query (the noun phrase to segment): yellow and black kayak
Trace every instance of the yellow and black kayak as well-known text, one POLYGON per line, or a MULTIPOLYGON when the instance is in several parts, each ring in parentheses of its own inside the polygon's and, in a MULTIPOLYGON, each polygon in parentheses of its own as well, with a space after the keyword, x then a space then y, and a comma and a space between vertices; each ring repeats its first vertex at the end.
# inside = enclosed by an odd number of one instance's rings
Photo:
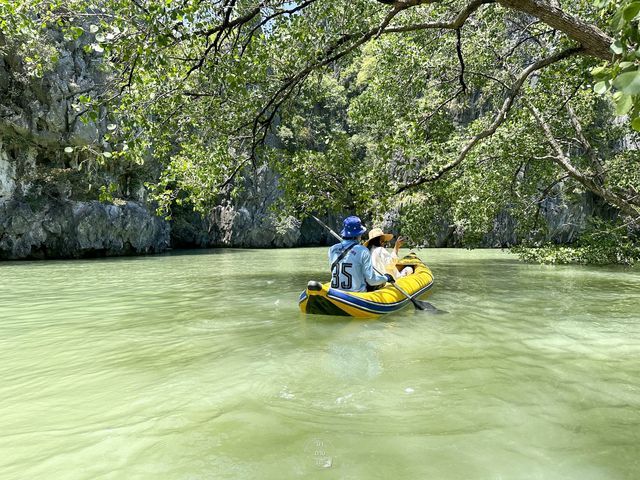
MULTIPOLYGON (((329 315, 350 316, 364 319, 373 318, 399 310, 411 302, 407 297, 391 284, 386 284, 383 288, 370 292, 352 292, 331 288, 329 283, 309 282, 307 289, 300 294, 299 301, 299 306, 302 313, 329 315)), ((411 265, 414 269, 414 273, 404 277, 399 278, 396 282, 398 286, 413 298, 423 299, 430 294, 433 283, 433 275, 430 269, 414 254, 410 254, 399 261, 398 265, 411 265)))

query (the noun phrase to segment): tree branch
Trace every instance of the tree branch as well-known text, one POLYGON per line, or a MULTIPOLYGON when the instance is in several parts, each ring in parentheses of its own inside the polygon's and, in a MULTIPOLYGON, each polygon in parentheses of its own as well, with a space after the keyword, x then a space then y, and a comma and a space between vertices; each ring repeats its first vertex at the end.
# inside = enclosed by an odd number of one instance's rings
POLYGON ((289 9, 280 10, 266 17, 259 23, 248 33, 246 41, 243 44, 241 51, 241 57, 244 52, 248 46, 255 32, 262 28, 264 25, 273 19, 281 15, 288 14, 292 14, 305 8, 318 0, 307 0, 293 8, 289 9))
MULTIPOLYGON (((449 29, 456 29, 463 25, 467 18, 483 4, 497 3, 505 7, 531 15, 541 20, 551 27, 564 33, 583 47, 582 52, 601 59, 610 60, 613 55, 609 48, 613 41, 611 37, 595 26, 584 21, 578 17, 569 14, 544 0, 472 0, 452 21, 431 22, 406 26, 388 28, 386 32, 402 32, 436 28, 449 29)), ((390 2, 394 4, 401 2, 390 2)))
POLYGON ((567 173, 557 178, 549 185, 543 191, 535 202, 533 202, 537 204, 536 212, 534 218, 534 222, 533 227, 534 231, 537 228, 543 201, 555 186, 570 177, 567 173))
POLYGON ((255 16, 259 14, 265 2, 261 2, 255 8, 245 15, 232 20, 230 20, 233 5, 227 7, 224 18, 221 24, 206 31, 196 32, 196 34, 207 37, 207 38, 215 33, 217 38, 210 44, 209 44, 200 58, 188 71, 185 75, 183 81, 187 79, 193 72, 201 68, 206 60, 211 50, 217 50, 219 46, 219 40, 221 35, 225 30, 230 32, 234 28, 245 24, 252 20, 255 16))
POLYGON ((392 5, 402 10, 414 6, 428 4, 433 3, 437 3, 441 0, 376 0, 377 2, 382 3, 388 5, 392 5))
POLYGON ((444 101, 432 111, 421 119, 418 124, 422 125, 429 121, 432 117, 436 115, 439 111, 456 98, 463 93, 462 87, 456 91, 456 93, 444 101))
POLYGON ((479 76, 493 81, 501 85, 504 89, 509 90, 510 88, 506 83, 499 79, 493 76, 487 74, 483 72, 469 71, 466 72, 469 74, 479 76))
POLYGON ((541 32, 535 35, 530 35, 522 38, 517 42, 513 46, 506 54, 501 57, 504 61, 509 58, 516 52, 518 48, 524 44, 529 41, 533 41, 542 47, 541 42, 538 38, 549 34, 555 33, 556 30, 550 29, 541 32))
POLYGON ((569 101, 568 100, 565 104, 572 125, 577 134, 579 142, 585 150, 593 165, 596 170, 600 183, 604 183, 605 176, 602 164, 595 151, 590 143, 585 136, 582 126, 578 118, 569 101))
POLYGON ((505 7, 529 14, 541 20, 550 26, 564 33, 583 47, 583 52, 595 57, 610 61, 613 55, 609 48, 613 40, 605 33, 595 26, 587 23, 581 19, 565 12, 556 6, 552 5, 545 0, 496 0, 499 4, 505 7))
POLYGON ((625 199, 619 196, 598 184, 590 177, 579 170, 576 166, 571 163, 571 159, 565 154, 561 146, 553 134, 549 125, 544 119, 539 111, 532 102, 526 100, 526 105, 541 128, 555 154, 552 158, 561 168, 567 172, 570 177, 576 180, 590 191, 598 196, 602 198, 610 204, 616 207, 625 214, 633 217, 640 215, 640 210, 631 204, 625 199))
POLYGON ((231 173, 228 177, 216 186, 218 190, 221 190, 230 184, 234 179, 238 173, 251 159, 251 157, 246 157, 236 165, 235 169, 231 173))
POLYGON ((424 176, 417 179, 398 188, 393 194, 398 194, 409 189, 414 188, 428 182, 432 182, 439 179, 448 172, 459 165, 466 157, 471 150, 482 140, 494 134, 497 129, 507 118, 508 113, 523 84, 532 73, 554 63, 569 57, 581 51, 581 48, 577 47, 561 51, 555 54, 537 61, 529 66, 521 73, 512 86, 504 101, 502 106, 494 118, 493 122, 484 130, 472 137, 459 153, 458 157, 442 167, 436 172, 428 176, 424 176))
MULTIPOLYGON (((251 123, 253 124, 252 131, 255 139, 261 124, 263 129, 268 129, 270 122, 274 117, 280 106, 290 94, 294 87, 305 79, 313 71, 323 67, 332 63, 348 54, 374 37, 384 31, 387 26, 396 15, 401 11, 414 5, 417 0, 412 0, 412 2, 395 2, 401 4, 400 6, 396 5, 389 12, 379 26, 371 29, 362 35, 355 42, 344 49, 332 55, 331 53, 340 45, 346 43, 349 39, 354 38, 351 34, 344 35, 331 47, 325 52, 325 57, 306 67, 290 78, 286 80, 282 86, 272 95, 267 103, 260 110, 251 123), (267 120, 262 119, 264 115, 267 115, 267 120)), ((255 151, 255 146, 251 149, 255 151)))
MULTIPOLYGON (((254 118, 252 130, 254 138, 257 138, 259 129, 268 129, 270 122, 283 102, 290 94, 293 88, 302 81, 313 71, 328 65, 345 56, 370 40, 383 34, 431 28, 444 28, 459 29, 473 12, 484 4, 494 3, 496 0, 474 0, 450 22, 435 22, 409 26, 389 28, 389 24, 397 14, 404 10, 418 5, 434 3, 440 0, 409 0, 388 2, 377 0, 381 3, 394 5, 379 26, 358 34, 348 33, 342 36, 326 49, 323 58, 306 67, 290 78, 274 93, 254 118), (336 50, 355 38, 356 40, 350 45, 334 54, 336 50), (266 120, 262 119, 267 114, 266 120)), ((253 152, 257 145, 254 141, 253 152)), ((464 62, 462 68, 464 72, 464 62)))
POLYGON ((451 20, 447 21, 429 22, 418 24, 386 28, 383 33, 396 33, 429 29, 459 29, 464 24, 471 14, 475 12, 481 5, 495 3, 497 0, 473 0, 455 17, 451 20))
POLYGON ((456 30, 456 39, 457 37, 456 46, 456 50, 460 66, 459 79, 460 84, 462 93, 466 94, 467 90, 467 86, 464 79, 465 68, 464 57, 463 59, 461 40, 461 27, 456 30))

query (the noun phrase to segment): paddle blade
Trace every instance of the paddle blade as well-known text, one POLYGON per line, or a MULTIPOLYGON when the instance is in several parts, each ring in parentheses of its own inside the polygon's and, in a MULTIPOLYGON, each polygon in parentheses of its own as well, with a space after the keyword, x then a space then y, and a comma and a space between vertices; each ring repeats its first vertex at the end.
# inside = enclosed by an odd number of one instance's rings
POLYGON ((410 299, 414 305, 416 309, 430 313, 435 314, 444 314, 449 312, 441 310, 436 307, 432 304, 428 302, 415 299, 410 299))

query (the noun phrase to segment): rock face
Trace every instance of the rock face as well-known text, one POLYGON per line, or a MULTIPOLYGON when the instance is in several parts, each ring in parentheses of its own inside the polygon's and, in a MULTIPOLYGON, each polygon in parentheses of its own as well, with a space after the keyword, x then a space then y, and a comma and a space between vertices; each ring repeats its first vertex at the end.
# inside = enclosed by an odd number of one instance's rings
POLYGON ((42 258, 72 258, 151 253, 157 253, 169 247, 169 225, 158 217, 150 215, 147 209, 133 202, 129 202, 122 205, 106 205, 96 201, 85 202, 71 201, 45 203, 39 208, 34 209, 29 203, 15 200, 0 205, 0 259, 42 258))
MULTIPOLYGON (((284 222, 277 220, 275 214, 262 211, 257 206, 248 203, 240 206, 227 203, 217 206, 205 217, 194 214, 180 215, 172 225, 171 235, 173 247, 181 248, 239 247, 244 248, 283 248, 326 245, 336 242, 332 236, 326 232, 314 221, 308 218, 301 222, 293 217, 287 217, 284 222)), ((335 226, 340 223, 336 219, 335 226)))
MULTIPOLYGON (((537 239, 558 244, 567 244, 576 241, 587 225, 590 219, 596 217, 606 219, 614 219, 617 213, 613 208, 608 206, 600 199, 590 192, 585 192, 576 196, 571 203, 551 197, 543 200, 540 211, 541 223, 545 225, 546 231, 543 239, 537 239)), ((482 246, 494 248, 512 247, 519 244, 529 234, 523 233, 521 237, 516 233, 517 223, 508 213, 502 211, 494 221, 494 228, 483 237, 482 246)))
POLYGON ((283 223, 278 222, 273 214, 263 211, 259 206, 250 204, 232 205, 229 201, 224 204, 214 207, 210 213, 203 217, 193 214, 180 217, 172 226, 172 240, 175 246, 182 247, 237 247, 252 248, 293 247, 299 244, 300 237, 299 222, 292 218, 283 223))
POLYGON ((327 244, 330 239, 328 234, 311 219, 306 219, 302 222, 291 216, 279 221, 273 207, 281 194, 277 177, 272 171, 262 167, 254 176, 248 176, 245 180, 244 193, 233 201, 225 200, 204 216, 199 215, 192 212, 180 211, 173 222, 171 235, 173 245, 180 248, 215 247, 269 248, 291 247, 327 244))
POLYGON ((0 133, 5 140, 5 148, 12 143, 20 147, 27 145, 51 149, 50 153, 54 154, 50 160, 59 160, 63 155, 64 145, 84 145, 97 141, 100 135, 99 122, 82 123, 79 116, 79 108, 75 107, 78 95, 94 93, 96 84, 103 82, 105 75, 99 71, 100 58, 83 51, 81 41, 65 42, 60 32, 51 31, 52 40, 59 48, 59 58, 53 70, 48 72, 41 78, 29 76, 24 70, 24 65, 21 58, 11 54, 0 56, 0 133))
POLYGON ((101 178, 92 178, 92 173, 80 169, 83 163, 82 150, 85 145, 99 150, 106 145, 103 139, 108 125, 103 111, 95 121, 80 121, 79 95, 94 96, 97 86, 105 81, 105 75, 100 69, 101 55, 83 50, 87 38, 66 42, 60 32, 51 31, 51 39, 60 55, 57 64, 40 79, 25 74, 23 59, 11 54, 0 55, 0 259, 43 258, 72 258, 92 256, 140 254, 164 251, 169 248, 218 247, 287 247, 325 243, 329 237, 313 222, 300 222, 291 217, 279 222, 272 206, 280 194, 277 178, 273 172, 263 169, 245 179, 245 194, 233 201, 225 200, 206 215, 200 215, 186 209, 175 211, 171 223, 155 215, 153 206, 147 202, 144 188, 127 188, 123 199, 111 204, 97 201, 99 193, 92 183, 103 184, 121 179, 108 177, 108 169, 100 172, 101 178), (68 146, 73 152, 64 152, 68 146))
POLYGON ((45 258, 70 258, 91 256, 139 254, 163 251, 169 247, 169 225, 153 214, 151 209, 141 201, 121 201, 117 205, 98 202, 96 189, 91 193, 91 175, 77 168, 82 160, 75 148, 91 145, 100 147, 106 128, 105 119, 85 123, 79 120, 77 101, 79 94, 92 95, 97 84, 105 80, 99 68, 101 58, 83 50, 81 40, 65 42, 60 32, 51 31, 60 58, 54 69, 40 78, 27 76, 22 60, 11 54, 0 56, 0 259, 45 258), (67 146, 74 147, 72 155, 64 151, 67 146))

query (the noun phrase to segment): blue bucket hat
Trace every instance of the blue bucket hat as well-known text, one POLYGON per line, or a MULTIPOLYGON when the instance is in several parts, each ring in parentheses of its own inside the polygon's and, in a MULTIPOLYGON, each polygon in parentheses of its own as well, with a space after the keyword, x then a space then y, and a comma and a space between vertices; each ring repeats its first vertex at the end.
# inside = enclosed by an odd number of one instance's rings
POLYGON ((344 238, 354 238, 360 236, 366 232, 366 228, 362 226, 360 218, 356 216, 350 216, 345 218, 343 222, 343 228, 340 235, 344 238))

